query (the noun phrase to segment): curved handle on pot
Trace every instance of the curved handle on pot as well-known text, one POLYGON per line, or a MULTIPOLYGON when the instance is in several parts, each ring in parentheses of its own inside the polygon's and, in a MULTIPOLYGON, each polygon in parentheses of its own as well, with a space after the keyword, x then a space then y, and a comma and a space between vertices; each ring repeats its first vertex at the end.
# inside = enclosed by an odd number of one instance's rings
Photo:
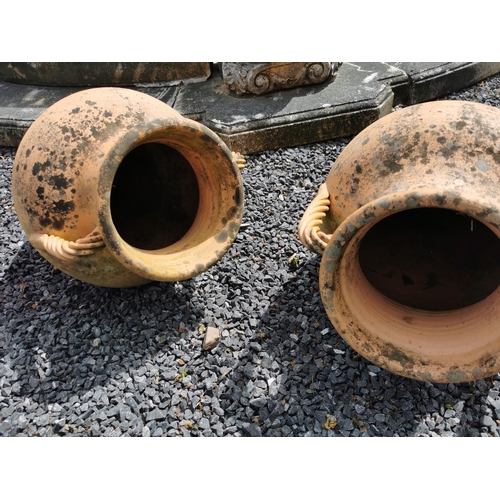
POLYGON ((326 183, 324 183, 319 188, 316 196, 305 211, 299 224, 298 232, 301 243, 310 250, 320 255, 322 255, 332 235, 327 234, 323 231, 322 223, 324 218, 329 211, 330 203, 329 195, 326 183))
POLYGON ((32 234, 29 238, 30 243, 37 249, 46 251, 53 256, 64 261, 70 261, 77 257, 95 254, 97 250, 105 245, 99 230, 95 230, 88 235, 74 242, 52 235, 36 233, 32 234))

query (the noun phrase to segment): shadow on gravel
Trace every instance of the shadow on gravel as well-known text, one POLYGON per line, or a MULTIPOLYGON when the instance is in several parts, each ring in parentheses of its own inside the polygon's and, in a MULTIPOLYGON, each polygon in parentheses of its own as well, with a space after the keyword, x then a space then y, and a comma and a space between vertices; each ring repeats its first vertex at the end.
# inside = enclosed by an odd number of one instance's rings
MULTIPOLYGON (((428 435, 433 432, 439 435, 478 436, 480 431, 489 432, 481 420, 488 414, 487 403, 488 392, 493 388, 493 378, 465 384, 433 384, 407 379, 391 373, 371 364, 349 347, 333 328, 322 306, 318 288, 319 258, 314 258, 298 271, 296 277, 285 283, 281 293, 271 298, 271 304, 258 325, 255 342, 249 346, 261 357, 253 356, 254 369, 265 366, 268 379, 267 406, 259 399, 254 402, 257 419, 252 422, 271 422, 259 428, 263 435, 285 435, 401 436, 428 435)), ((240 386, 244 386, 251 371, 249 366, 236 370, 235 380, 240 386)))
MULTIPOLYGON (((44 416, 48 406, 60 404, 69 420, 73 408, 75 421, 88 426, 94 421, 112 421, 132 411, 139 420, 137 430, 129 431, 133 436, 147 423, 152 434, 161 427, 163 434, 199 435, 204 428, 194 429, 193 419, 219 435, 240 434, 254 436, 351 436, 476 435, 487 433, 488 399, 493 379, 458 385, 434 385, 402 378, 372 365, 347 346, 332 326, 323 309, 318 289, 319 257, 301 264, 294 277, 282 284, 273 283, 268 294, 258 291, 267 304, 259 318, 245 317, 244 298, 238 306, 235 297, 227 299, 230 307, 241 307, 241 326, 232 313, 230 325, 217 324, 223 335, 215 352, 202 351, 197 330, 200 323, 209 325, 206 306, 211 294, 195 280, 179 283, 153 283, 139 288, 111 289, 87 285, 61 273, 53 274, 51 266, 29 246, 25 244, 14 259, 0 284, 0 306, 4 316, 4 334, 0 336, 0 356, 7 360, 9 385, 2 388, 6 396, 17 400, 23 413, 44 416)), ((234 275, 226 273, 228 292, 234 275)), ((229 258, 217 265, 226 266, 229 258)))
MULTIPOLYGON (((128 383, 132 394, 138 387, 144 391, 155 380, 149 380, 140 372, 146 355, 159 358, 171 357, 175 367, 173 344, 183 337, 190 337, 200 321, 201 312, 189 305, 193 283, 152 283, 139 288, 117 289, 91 286, 58 272, 33 249, 27 244, 22 247, 0 283, 0 307, 3 311, 4 336, 0 336, 0 356, 8 359, 16 381, 10 388, 10 395, 33 400, 40 404, 71 402, 98 386, 116 386, 117 391, 126 393, 128 383), (122 372, 133 371, 133 376, 127 378, 122 372)), ((157 382, 164 374, 156 372, 157 382)))

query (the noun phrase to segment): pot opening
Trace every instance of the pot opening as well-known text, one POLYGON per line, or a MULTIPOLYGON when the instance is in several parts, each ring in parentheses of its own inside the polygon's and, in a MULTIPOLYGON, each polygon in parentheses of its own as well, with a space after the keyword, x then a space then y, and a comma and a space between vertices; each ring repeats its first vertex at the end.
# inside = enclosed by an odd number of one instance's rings
POLYGON ((370 228, 360 243, 358 256, 361 269, 368 281, 380 292, 393 301, 413 308, 431 311, 449 311, 469 306, 483 300, 495 291, 500 284, 500 240, 497 235, 481 222, 467 215, 452 210, 437 208, 420 208, 399 212, 385 218, 370 228))
POLYGON ((164 144, 158 143, 149 143, 140 145, 127 154, 119 166, 114 178, 111 193, 110 207, 113 223, 121 238, 134 247, 145 250, 157 250, 171 245, 178 241, 188 232, 197 215, 199 203, 199 187, 195 172, 184 156, 176 150, 164 144))

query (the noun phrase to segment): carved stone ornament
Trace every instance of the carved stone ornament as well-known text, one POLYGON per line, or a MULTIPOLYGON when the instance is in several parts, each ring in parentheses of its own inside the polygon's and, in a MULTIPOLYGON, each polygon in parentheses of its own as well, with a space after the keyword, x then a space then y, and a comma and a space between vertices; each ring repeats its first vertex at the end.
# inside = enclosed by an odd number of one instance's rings
POLYGON ((323 82, 331 75, 335 75, 341 63, 319 62, 284 62, 262 63, 227 62, 221 65, 224 82, 227 87, 239 95, 250 93, 259 95, 276 90, 293 88, 323 82))

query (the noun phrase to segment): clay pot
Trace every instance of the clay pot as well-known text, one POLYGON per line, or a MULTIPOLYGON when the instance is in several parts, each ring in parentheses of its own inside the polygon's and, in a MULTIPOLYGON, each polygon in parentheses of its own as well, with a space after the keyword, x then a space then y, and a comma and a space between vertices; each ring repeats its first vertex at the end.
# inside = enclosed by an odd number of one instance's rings
POLYGON ((49 262, 69 275, 92 284, 115 287, 135 286, 152 280, 171 281, 188 279, 202 272, 219 260, 233 242, 238 232, 243 212, 243 188, 236 157, 215 134, 203 125, 185 118, 161 101, 137 91, 115 88, 102 88, 77 92, 51 106, 31 125, 19 146, 14 163, 12 185, 15 208, 22 226, 30 241, 49 262))
POLYGON ((487 377, 500 372, 500 110, 481 104, 457 101, 440 101, 412 106, 393 113, 372 124, 351 141, 335 162, 324 184, 302 218, 299 229, 300 240, 309 248, 323 255, 320 267, 320 292, 327 314, 340 335, 358 352, 373 363, 404 377, 442 383, 458 383, 487 377))

